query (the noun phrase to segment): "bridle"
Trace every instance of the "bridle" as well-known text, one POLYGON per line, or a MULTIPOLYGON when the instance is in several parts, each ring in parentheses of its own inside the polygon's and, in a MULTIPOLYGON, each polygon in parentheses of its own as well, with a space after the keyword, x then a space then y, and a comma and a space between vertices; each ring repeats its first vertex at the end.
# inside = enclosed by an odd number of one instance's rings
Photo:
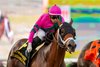
POLYGON ((59 28, 63 25, 61 24, 58 29, 57 34, 58 32, 57 36, 57 40, 54 35, 53 37, 58 44, 61 48, 65 48, 66 50, 66 47, 65 46, 69 44, 67 43, 71 40, 75 40, 73 39, 75 38, 71 37, 68 38, 64 41, 59 33, 59 28))
POLYGON ((70 37, 65 40, 63 40, 60 34, 60 30, 63 24, 61 24, 58 29, 57 31, 57 35, 55 36, 52 34, 53 39, 51 39, 47 37, 46 38, 50 41, 52 42, 54 38, 55 43, 56 41, 60 47, 66 49, 70 49, 66 47, 67 44, 67 47, 69 43, 72 39, 74 42, 75 36, 74 38, 75 35, 72 33, 74 32, 66 32, 66 34, 64 35, 70 34, 74 35, 73 36, 73 37, 70 37))

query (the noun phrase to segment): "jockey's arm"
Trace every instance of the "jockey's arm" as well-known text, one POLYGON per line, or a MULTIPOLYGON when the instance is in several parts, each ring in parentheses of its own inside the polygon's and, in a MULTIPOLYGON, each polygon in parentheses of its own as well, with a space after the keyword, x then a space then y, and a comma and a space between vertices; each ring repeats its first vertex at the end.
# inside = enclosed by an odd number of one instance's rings
POLYGON ((31 30, 31 31, 29 35, 28 42, 31 43, 32 43, 33 38, 35 33, 39 30, 39 27, 40 29, 43 23, 42 24, 41 20, 43 16, 43 14, 36 22, 32 29, 31 30))

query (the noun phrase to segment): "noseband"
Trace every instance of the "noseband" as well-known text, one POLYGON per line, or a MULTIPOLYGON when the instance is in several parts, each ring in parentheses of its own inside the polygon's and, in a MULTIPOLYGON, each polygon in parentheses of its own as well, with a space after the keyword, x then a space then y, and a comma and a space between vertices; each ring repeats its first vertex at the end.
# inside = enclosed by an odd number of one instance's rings
POLYGON ((58 44, 61 48, 65 48, 65 45, 68 44, 68 43, 70 40, 74 40, 73 37, 70 37, 68 38, 64 41, 59 33, 59 29, 58 28, 58 33, 57 38, 58 44))

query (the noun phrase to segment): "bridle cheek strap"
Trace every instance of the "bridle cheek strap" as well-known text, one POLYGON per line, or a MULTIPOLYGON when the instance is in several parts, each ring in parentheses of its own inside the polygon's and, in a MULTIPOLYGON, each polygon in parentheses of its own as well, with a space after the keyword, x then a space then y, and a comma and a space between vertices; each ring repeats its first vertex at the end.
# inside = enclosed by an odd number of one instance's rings
POLYGON ((57 38, 58 42, 60 40, 61 41, 63 45, 62 46, 59 42, 60 47, 63 47, 63 49, 66 44, 67 41, 67 46, 70 40, 74 40, 73 37, 70 37, 68 38, 64 41, 61 37, 59 33, 59 29, 58 28, 58 33, 57 38))

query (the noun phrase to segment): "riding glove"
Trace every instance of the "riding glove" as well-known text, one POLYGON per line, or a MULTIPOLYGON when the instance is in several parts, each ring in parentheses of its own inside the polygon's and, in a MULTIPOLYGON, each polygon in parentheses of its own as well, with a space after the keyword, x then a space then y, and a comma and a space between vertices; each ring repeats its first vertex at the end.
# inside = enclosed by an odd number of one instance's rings
POLYGON ((29 52, 33 51, 32 50, 32 43, 28 43, 27 50, 29 52))

